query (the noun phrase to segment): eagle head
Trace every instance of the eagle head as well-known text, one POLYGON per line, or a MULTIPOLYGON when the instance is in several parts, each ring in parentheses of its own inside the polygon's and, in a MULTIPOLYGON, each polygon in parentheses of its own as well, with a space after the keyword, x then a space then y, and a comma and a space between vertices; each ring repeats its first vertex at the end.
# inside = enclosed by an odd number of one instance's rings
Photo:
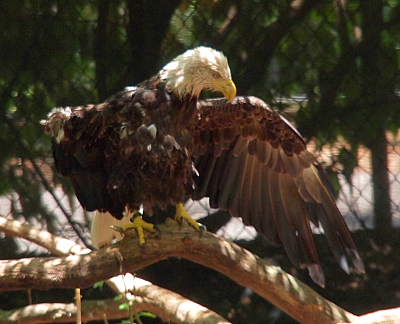
POLYGON ((167 88, 181 98, 186 95, 193 97, 199 97, 202 90, 210 90, 214 92, 220 92, 226 97, 229 102, 232 101, 236 94, 236 87, 232 80, 230 70, 227 59, 222 53, 211 48, 202 46, 187 51, 163 67, 160 73, 160 77, 166 84, 167 88))

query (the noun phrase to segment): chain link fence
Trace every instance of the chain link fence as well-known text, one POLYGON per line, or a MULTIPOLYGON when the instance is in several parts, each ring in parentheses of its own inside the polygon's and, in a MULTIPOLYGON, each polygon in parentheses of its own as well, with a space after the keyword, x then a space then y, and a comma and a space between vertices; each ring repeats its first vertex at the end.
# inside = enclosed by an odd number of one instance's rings
MULTIPOLYGON (((50 141, 39 122, 55 106, 70 106, 98 102, 126 86, 136 84, 154 74, 168 61, 186 49, 199 45, 207 45, 223 51, 228 58, 239 95, 254 95, 260 97, 296 125, 330 176, 336 193, 338 205, 351 229, 398 226, 400 222, 400 138, 398 130, 400 123, 399 87, 400 5, 399 0, 329 1, 305 0, 294 1, 200 0, 54 1, 25 0, 18 2, 0 1, 0 214, 7 218, 20 220, 90 247, 91 243, 88 228, 91 216, 79 206, 70 183, 56 174, 51 154, 50 141)), ((22 239, 8 238, 1 234, 0 258, 6 258, 43 253, 37 246, 22 239)), ((253 239, 255 232, 234 220, 218 232, 232 239, 253 239)), ((200 217, 209 213, 207 201, 188 205, 200 217)))

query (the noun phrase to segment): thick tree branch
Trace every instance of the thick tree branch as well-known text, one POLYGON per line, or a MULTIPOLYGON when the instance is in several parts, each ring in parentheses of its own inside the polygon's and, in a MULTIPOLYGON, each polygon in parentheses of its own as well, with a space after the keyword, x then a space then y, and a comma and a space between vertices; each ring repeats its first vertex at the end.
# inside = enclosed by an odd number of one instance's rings
POLYGON ((172 221, 161 225, 162 237, 155 239, 153 234, 148 235, 146 253, 138 245, 136 234, 130 234, 122 241, 109 247, 84 255, 59 258, 29 258, 18 260, 0 261, 0 290, 4 291, 28 288, 41 289, 87 287, 98 281, 128 272, 135 272, 149 265, 169 257, 182 257, 219 271, 238 283, 251 289, 302 323, 333 323, 354 321, 357 317, 347 312, 323 298, 303 283, 283 271, 278 267, 269 265, 264 261, 238 246, 210 233, 206 232, 201 236, 188 226, 184 225, 180 228, 172 221))

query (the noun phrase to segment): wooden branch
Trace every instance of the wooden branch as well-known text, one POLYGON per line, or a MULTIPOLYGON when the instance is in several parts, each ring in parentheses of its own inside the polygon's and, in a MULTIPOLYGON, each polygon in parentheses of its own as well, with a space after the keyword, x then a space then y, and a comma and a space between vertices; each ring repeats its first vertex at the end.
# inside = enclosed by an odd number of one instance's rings
POLYGON ((359 318, 355 321, 351 323, 353 324, 393 324, 400 323, 400 308, 396 308, 392 309, 382 310, 367 314, 357 317, 359 318))
MULTIPOLYGON (((21 308, 8 311, 0 311, 0 317, 1 323, 6 324, 18 323, 19 324, 54 323, 63 323, 73 321, 77 316, 77 306, 73 303, 68 304, 58 303, 43 303, 39 304, 31 305, 21 308)), ((116 301, 113 299, 106 299, 108 300, 84 301, 82 303, 82 321, 85 322, 97 320, 103 320, 103 314, 107 314, 107 319, 119 319, 127 317, 127 310, 119 310, 119 305, 124 301, 116 301)), ((135 306, 138 312, 143 310, 148 309, 146 300, 140 297, 136 301, 135 306)))
POLYGON ((74 256, 69 256, 61 258, 29 258, 17 260, 0 261, 0 290, 4 291, 28 288, 41 289, 87 287, 98 281, 128 272, 132 273, 151 264, 170 257, 181 257, 214 269, 227 276, 238 283, 249 288, 287 313, 301 323, 327 323, 352 322, 358 318, 326 300, 300 281, 283 271, 278 267, 270 265, 244 249, 213 234, 205 232, 201 236, 189 226, 185 225, 179 228, 173 220, 160 226, 162 234, 161 238, 155 238, 153 234, 147 234, 147 244, 145 253, 138 244, 136 235, 133 231, 121 242, 86 255, 74 256))
POLYGON ((30 225, 21 223, 20 221, 14 220, 10 220, 0 215, 0 231, 3 232, 8 236, 16 236, 24 238, 41 246, 45 248, 52 253, 59 256, 67 256, 73 254, 79 255, 80 254, 85 254, 92 251, 89 249, 83 248, 79 245, 67 239, 61 238, 50 233, 36 228, 30 225))
MULTIPOLYGON (((171 322, 179 324, 193 324, 197 323, 212 324, 231 324, 224 318, 212 311, 177 294, 170 291, 154 285, 139 278, 134 278, 135 285, 133 292, 136 297, 134 304, 137 312, 146 311, 153 313, 165 322, 171 322)), ((51 303, 31 305, 18 309, 6 311, 0 311, 0 322, 3 324, 11 324, 62 323, 69 322, 78 316, 76 304, 51 303)), ((82 308, 81 317, 83 322, 98 320, 102 320, 105 313, 108 320, 113 319, 127 318, 127 310, 120 310, 118 306, 127 300, 121 300, 107 299, 109 300, 82 301, 82 308)))

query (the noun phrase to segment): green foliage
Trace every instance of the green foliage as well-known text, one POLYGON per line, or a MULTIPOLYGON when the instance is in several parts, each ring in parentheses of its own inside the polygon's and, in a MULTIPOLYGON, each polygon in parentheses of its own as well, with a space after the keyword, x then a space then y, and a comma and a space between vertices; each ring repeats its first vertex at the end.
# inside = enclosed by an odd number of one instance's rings
POLYGON ((123 297, 125 297, 121 294, 117 295, 114 297, 115 302, 116 301, 122 300, 123 297))
POLYGON ((131 324, 133 323, 129 320, 125 319, 126 320, 122 320, 121 322, 118 323, 121 324, 131 324))
POLYGON ((142 311, 141 313, 140 311, 138 315, 141 317, 154 318, 156 318, 156 315, 153 314, 148 312, 142 311))
MULTIPOLYGON (((234 77, 238 84, 247 83, 252 94, 270 100, 276 97, 289 97, 301 94, 307 97, 306 111, 299 113, 298 122, 305 131, 306 136, 320 136, 332 142, 337 134, 342 134, 347 138, 354 137, 353 130, 365 122, 367 105, 355 109, 355 103, 362 98, 361 49, 350 58, 345 66, 339 80, 332 80, 331 76, 338 67, 344 54, 355 48, 360 41, 362 16, 358 2, 344 3, 342 22, 332 2, 323 2, 301 17, 296 24, 285 33, 266 58, 256 53, 257 47, 270 38, 269 34, 286 13, 288 6, 287 2, 275 2, 247 1, 240 4, 227 1, 188 1, 181 1, 171 19, 169 30, 162 45, 168 51, 203 44, 209 44, 223 49, 230 59, 234 77), (243 69, 250 58, 259 65, 263 81, 241 80, 243 69), (331 80, 338 83, 328 105, 320 105, 319 100, 332 86, 331 80)), ((67 1, 37 1, 7 4, 7 13, 0 21, 1 36, 0 41, 0 87, 3 112, 15 123, 25 122, 19 134, 29 147, 34 147, 33 153, 42 156, 48 146, 48 139, 37 122, 44 117, 51 107, 58 105, 72 105, 97 101, 98 85, 103 84, 102 93, 111 93, 119 83, 131 55, 128 43, 129 9, 124 1, 111 2, 107 8, 100 8, 96 2, 67 1), (108 23, 102 36, 98 27, 99 10, 104 10, 108 23)), ((398 1, 390 1, 384 7, 383 15, 388 27, 382 31, 382 55, 378 59, 381 83, 393 90, 398 86, 398 66, 400 61, 398 32, 400 27, 395 19, 399 6, 398 1)), ((9 131, 7 125, 0 124, 0 145, 6 154, 1 154, 2 164, 8 157, 23 155, 6 135, 9 131)), ((390 122, 399 125, 398 104, 384 106, 384 113, 394 115, 390 122)), ((369 135, 370 129, 366 128, 362 135, 369 135)), ((381 102, 380 97, 368 101, 381 102)))
POLYGON ((101 282, 96 282, 93 286, 94 289, 98 288, 102 289, 104 285, 105 282, 103 281, 99 281, 101 282))
POLYGON ((122 303, 124 304, 120 304, 118 308, 120 310, 125 310, 129 309, 130 306, 129 303, 122 303))
POLYGON ((130 294, 119 294, 114 297, 114 301, 119 301, 123 299, 126 299, 127 301, 120 304, 118 308, 120 310, 127 310, 129 311, 130 319, 126 319, 121 321, 120 323, 123 324, 131 324, 135 323, 142 324, 141 317, 153 318, 157 318, 154 314, 144 311, 137 313, 134 304, 135 300, 136 302, 136 297, 130 294))

